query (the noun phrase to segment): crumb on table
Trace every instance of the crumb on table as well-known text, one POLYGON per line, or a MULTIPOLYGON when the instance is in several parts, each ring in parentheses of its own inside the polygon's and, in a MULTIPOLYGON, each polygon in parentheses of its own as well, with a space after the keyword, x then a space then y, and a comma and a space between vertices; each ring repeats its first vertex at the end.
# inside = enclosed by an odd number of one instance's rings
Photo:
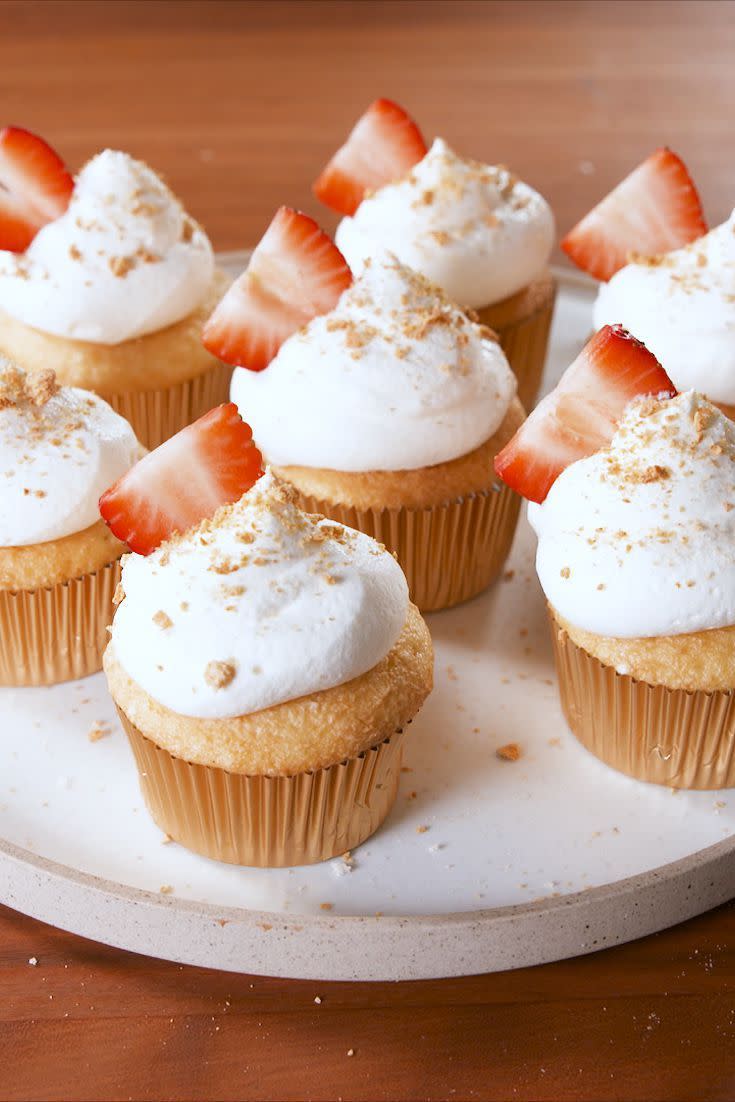
POLYGON ((517 743, 508 743, 496 749, 496 756, 502 760, 509 761, 516 761, 522 757, 522 751, 520 747, 517 743))

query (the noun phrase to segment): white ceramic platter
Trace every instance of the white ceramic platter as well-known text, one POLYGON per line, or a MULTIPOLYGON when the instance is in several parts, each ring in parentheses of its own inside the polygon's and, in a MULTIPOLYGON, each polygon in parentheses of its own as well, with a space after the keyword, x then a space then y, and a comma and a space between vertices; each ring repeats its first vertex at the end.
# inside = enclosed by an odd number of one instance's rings
MULTIPOLYGON (((580 747, 566 729, 558 705, 543 602, 533 571, 533 540, 522 517, 506 577, 489 593, 455 610, 428 617, 436 648, 436 689, 411 730, 398 801, 385 826, 356 852, 351 868, 340 859, 311 868, 256 870, 219 865, 166 843, 148 816, 139 794, 133 761, 100 675, 52 689, 0 689, 0 733, 3 751, 0 778, 0 902, 62 928, 123 948, 169 959, 235 971, 305 978, 373 980, 448 976, 511 968, 579 954, 649 933, 706 910, 735 895, 735 793, 682 793, 637 783, 607 769, 580 747), (495 751, 516 742, 523 753, 517 761, 501 760, 495 751), (101 721, 107 734, 92 742, 88 733, 101 721)), ((590 330, 591 289, 585 282, 562 275, 546 386, 571 360, 590 330)))

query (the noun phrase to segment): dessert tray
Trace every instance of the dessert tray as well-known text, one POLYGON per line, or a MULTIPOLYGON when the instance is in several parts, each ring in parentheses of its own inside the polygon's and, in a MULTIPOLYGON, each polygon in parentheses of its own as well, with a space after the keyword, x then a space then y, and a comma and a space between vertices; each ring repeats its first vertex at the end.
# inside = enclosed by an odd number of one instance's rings
MULTIPOLYGON (((181 962, 243 972, 303 978, 377 980, 439 977, 513 968, 581 954, 647 934, 709 909, 735 895, 735 792, 678 792, 633 781, 610 770, 587 753, 568 731, 559 710, 543 599, 533 571, 534 537, 522 516, 507 572, 492 590, 466 605, 427 617, 436 647, 436 689, 411 727, 397 802, 384 827, 352 854, 317 866, 269 871, 216 864, 168 841, 150 819, 139 794, 136 769, 101 675, 49 689, 0 689, 3 768, 0 774, 0 902, 53 925, 118 947, 181 962)), ((548 388, 590 333, 592 286, 582 278, 559 272, 560 291, 546 376, 548 388)), ((245 256, 228 253, 222 265, 241 271, 245 256)))

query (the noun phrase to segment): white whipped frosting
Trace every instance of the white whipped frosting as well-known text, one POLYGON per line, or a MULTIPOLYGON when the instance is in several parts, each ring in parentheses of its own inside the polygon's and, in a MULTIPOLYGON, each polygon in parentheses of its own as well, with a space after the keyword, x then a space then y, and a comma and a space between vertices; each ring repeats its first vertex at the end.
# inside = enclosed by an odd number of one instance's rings
POLYGON ((354 273, 359 272, 366 258, 390 249, 400 260, 442 287, 451 299, 463 306, 477 308, 499 302, 519 291, 544 272, 553 246, 555 230, 552 211, 541 195, 500 166, 489 166, 457 156, 442 139, 437 138, 425 156, 407 175, 364 198, 354 215, 340 221, 335 240, 354 273))
POLYGON ((662 363, 678 390, 697 389, 714 401, 735 405, 735 210, 729 220, 692 244, 656 258, 644 258, 631 262, 600 287, 594 310, 595 330, 605 324, 620 323, 644 343, 662 363))
POLYGON ((528 517, 538 536, 537 569, 542 588, 552 607, 576 627, 609 637, 656 637, 735 625, 735 425, 694 391, 664 402, 643 399, 630 405, 609 448, 570 465, 557 479, 543 505, 529 504, 528 517))
POLYGON ((392 649, 404 626, 409 605, 405 577, 393 557, 369 537, 296 509, 269 472, 234 506, 223 509, 214 519, 145 557, 131 555, 125 559, 122 582, 126 597, 113 618, 112 641, 117 661, 150 696, 175 712, 189 716, 226 718, 243 715, 347 682, 374 667, 392 649))
MULTIPOLYGON (((27 399, 0 408, 0 547, 34 545, 65 537, 84 530, 99 520, 98 500, 101 494, 139 459, 139 445, 130 425, 97 396, 81 389, 63 387, 43 405, 37 406, 27 399)), ((0 365, 0 396, 7 389, 8 371, 23 379, 23 373, 2 361, 0 365)))
POLYGON ((204 300, 215 273, 212 249, 206 234, 189 218, 177 198, 148 166, 121 152, 107 150, 94 157, 79 173, 67 212, 41 229, 24 255, 0 251, 0 308, 16 319, 39 330, 67 338, 113 345, 162 329, 186 317, 204 300))
POLYGON ((368 264, 331 313, 317 317, 286 341, 265 371, 234 370, 230 392, 268 461, 279 466, 295 465, 347 471, 402 470, 434 465, 468 453, 493 435, 504 419, 517 386, 502 349, 483 327, 474 324, 437 288, 389 256, 368 264))

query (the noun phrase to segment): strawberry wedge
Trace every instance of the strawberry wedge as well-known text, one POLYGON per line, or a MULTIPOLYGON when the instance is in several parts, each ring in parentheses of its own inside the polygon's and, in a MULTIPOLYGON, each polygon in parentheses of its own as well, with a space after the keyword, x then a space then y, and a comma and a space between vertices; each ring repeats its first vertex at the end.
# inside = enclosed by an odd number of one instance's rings
POLYGON ((43 139, 28 131, 15 127, 0 129, 0 249, 16 252, 23 252, 43 226, 61 216, 67 209, 74 185, 73 179, 58 155, 43 139))
POLYGON ((400 106, 387 99, 377 99, 367 110, 354 127, 345 143, 334 155, 313 185, 313 190, 317 198, 327 206, 345 215, 353 215, 367 192, 374 190, 404 175, 426 155, 427 148, 418 126, 400 106))
POLYGON ((676 391, 664 369, 643 344, 618 325, 607 326, 599 330, 564 374, 554 391, 542 400, 495 459, 495 471, 503 481, 522 496, 542 504, 556 479, 567 466, 594 453, 610 442, 628 403, 637 396, 656 395, 674 396, 676 391))
POLYGON ((329 312, 352 281, 352 275, 341 253, 312 218, 286 207, 280 207, 254 252, 247 269, 230 287, 205 324, 201 339, 208 350, 228 364, 259 371, 267 367, 285 340, 315 316, 329 312))
POLYGON ((230 403, 216 407, 145 456, 101 496, 99 506, 101 515, 113 533, 133 551, 146 556, 176 532, 183 532, 212 516, 220 506, 237 501, 262 475, 262 456, 253 441, 251 428, 240 418, 236 405, 230 403))
POLYGON ((607 281, 628 262, 629 253, 656 255, 679 248, 697 239, 708 231, 698 193, 682 160, 669 149, 662 148, 652 154, 629 175, 571 230, 561 242, 561 247, 575 264, 599 280, 607 281))

